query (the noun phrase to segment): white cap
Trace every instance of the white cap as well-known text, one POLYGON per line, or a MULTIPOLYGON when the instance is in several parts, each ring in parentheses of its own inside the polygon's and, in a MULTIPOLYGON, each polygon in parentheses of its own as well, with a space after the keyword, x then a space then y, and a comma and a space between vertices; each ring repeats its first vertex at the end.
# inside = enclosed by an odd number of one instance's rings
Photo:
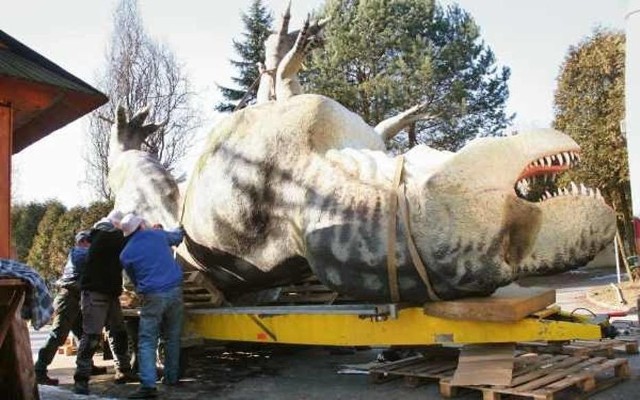
POLYGON ((130 235, 136 231, 140 226, 140 225, 145 223, 144 219, 134 214, 126 214, 122 219, 120 223, 121 228, 124 236, 126 237, 130 235))
POLYGON ((114 209, 108 214, 106 218, 110 220, 112 224, 114 224, 117 228, 120 224, 123 217, 123 213, 119 211, 114 209))

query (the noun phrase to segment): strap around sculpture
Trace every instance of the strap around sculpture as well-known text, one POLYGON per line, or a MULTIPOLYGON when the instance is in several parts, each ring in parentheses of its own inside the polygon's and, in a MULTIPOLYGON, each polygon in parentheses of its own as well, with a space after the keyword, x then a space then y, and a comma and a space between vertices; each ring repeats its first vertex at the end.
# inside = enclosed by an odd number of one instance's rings
POLYGON ((394 303, 400 301, 396 257, 395 252, 397 215, 398 205, 399 203, 401 216, 405 235, 407 239, 407 246, 414 266, 418 274, 425 285, 429 299, 433 301, 439 301, 441 300, 434 290, 429 278, 427 269, 421 259, 411 233, 410 226, 410 222, 406 200, 405 190, 405 186, 401 181, 404 161, 404 157, 401 155, 396 158, 396 165, 393 183, 393 190, 389 192, 390 212, 388 222, 387 265, 388 279, 391 299, 394 303))

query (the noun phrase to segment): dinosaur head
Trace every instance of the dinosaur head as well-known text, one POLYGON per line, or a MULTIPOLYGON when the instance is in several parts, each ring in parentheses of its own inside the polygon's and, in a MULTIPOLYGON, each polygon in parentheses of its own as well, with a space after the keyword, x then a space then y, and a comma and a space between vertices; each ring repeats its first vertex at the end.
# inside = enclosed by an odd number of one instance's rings
POLYGON ((149 113, 149 108, 145 107, 138 111, 129 119, 124 106, 118 105, 116 112, 116 118, 110 132, 109 153, 109 161, 110 165, 124 152, 128 150, 141 150, 142 146, 149 135, 160 129, 161 125, 153 123, 149 124, 145 124, 145 120, 149 113))
MULTIPOLYGON (((425 224, 425 234, 416 233, 424 245, 430 247, 436 263, 447 263, 457 269, 458 285, 474 291, 485 284, 510 281, 518 276, 559 272, 584 265, 613 240, 616 228, 614 212, 604 201, 599 191, 572 183, 569 188, 562 188, 552 194, 547 192, 538 201, 528 201, 520 192, 532 182, 543 179, 550 180, 578 164, 580 148, 573 139, 557 131, 548 129, 506 137, 477 139, 456 153, 447 154, 444 161, 427 174, 413 174, 424 178, 417 186, 417 195, 424 198, 416 211, 420 215, 414 218, 414 223, 425 224)), ((407 163, 413 158, 418 165, 424 156, 407 154, 407 163)))

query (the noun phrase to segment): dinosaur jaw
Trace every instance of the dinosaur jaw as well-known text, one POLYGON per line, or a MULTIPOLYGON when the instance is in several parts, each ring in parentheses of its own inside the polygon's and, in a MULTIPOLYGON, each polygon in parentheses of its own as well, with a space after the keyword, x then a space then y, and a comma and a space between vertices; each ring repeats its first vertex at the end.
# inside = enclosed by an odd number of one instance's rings
POLYGON ((602 250, 613 241, 616 230, 615 213, 596 192, 581 195, 573 191, 569 194, 558 194, 541 202, 538 206, 542 212, 539 231, 529 254, 520 261, 517 266, 518 276, 556 273, 584 266, 602 250))
POLYGON ((515 193, 520 199, 538 207, 541 211, 540 224, 534 243, 530 247, 530 252, 525 258, 519 257, 516 264, 511 260, 507 260, 519 275, 535 275, 556 273, 583 266, 591 260, 612 241, 616 228, 614 211, 605 202, 598 188, 594 189, 572 182, 568 186, 545 191, 534 199, 528 192, 532 184, 555 185, 556 177, 579 164, 580 160, 579 151, 568 149, 541 156, 529 163, 520 174, 514 186, 515 193))
POLYGON ((420 188, 418 195, 424 211, 416 210, 414 226, 423 225, 436 233, 416 234, 420 239, 419 247, 432 254, 432 263, 440 275, 449 277, 451 297, 458 297, 466 293, 488 293, 518 277, 530 274, 555 273, 584 265, 612 241, 615 230, 615 217, 612 209, 606 205, 599 191, 574 184, 568 188, 546 193, 533 201, 520 193, 523 182, 529 183, 554 180, 556 176, 578 165, 580 147, 569 137, 552 129, 509 137, 480 139, 447 158, 420 188))

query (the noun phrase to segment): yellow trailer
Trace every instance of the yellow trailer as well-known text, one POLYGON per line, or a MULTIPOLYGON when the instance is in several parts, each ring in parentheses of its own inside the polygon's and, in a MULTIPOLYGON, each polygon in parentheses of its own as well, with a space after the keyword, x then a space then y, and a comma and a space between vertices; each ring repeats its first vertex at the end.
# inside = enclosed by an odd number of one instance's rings
POLYGON ((403 307, 397 304, 370 305, 364 304, 346 304, 342 305, 314 305, 227 307, 188 310, 186 315, 185 332, 188 336, 214 340, 293 344, 342 346, 380 346, 487 343, 534 341, 560 341, 577 339, 590 340, 603 338, 603 328, 607 325, 608 317, 591 318, 568 315, 559 311, 559 307, 552 307, 513 322, 482 321, 471 319, 453 319, 430 315, 421 307, 403 307))

